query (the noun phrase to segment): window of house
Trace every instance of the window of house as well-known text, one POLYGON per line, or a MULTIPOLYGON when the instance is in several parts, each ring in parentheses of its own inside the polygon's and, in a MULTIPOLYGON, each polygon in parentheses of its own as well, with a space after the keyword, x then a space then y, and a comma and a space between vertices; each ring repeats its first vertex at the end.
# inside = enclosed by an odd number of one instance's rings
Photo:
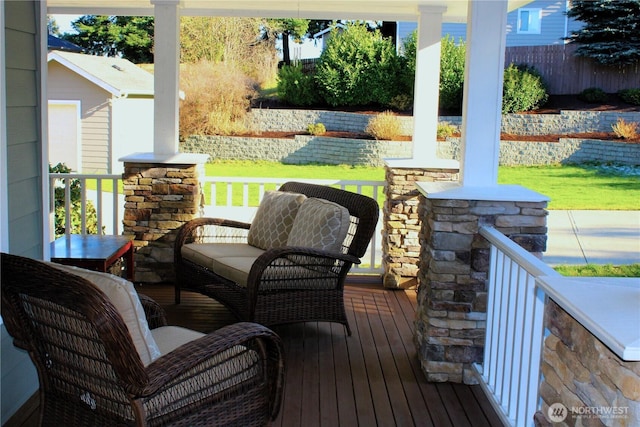
POLYGON ((540 34, 541 30, 541 8, 531 9, 523 8, 518 10, 518 14, 517 31, 520 34, 540 34))

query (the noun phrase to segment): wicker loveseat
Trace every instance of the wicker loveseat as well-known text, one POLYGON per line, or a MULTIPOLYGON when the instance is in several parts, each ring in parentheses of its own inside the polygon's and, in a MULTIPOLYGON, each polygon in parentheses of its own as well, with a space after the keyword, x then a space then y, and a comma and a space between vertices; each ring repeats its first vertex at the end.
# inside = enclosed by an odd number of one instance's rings
POLYGON ((279 324, 310 321, 338 322, 345 326, 350 336, 351 332, 345 313, 343 297, 344 281, 352 265, 360 263, 360 258, 365 254, 377 224, 379 209, 377 202, 370 197, 331 187, 299 182, 287 182, 276 191, 266 193, 251 224, 228 219, 212 218, 199 218, 186 223, 178 232, 175 243, 176 287, 176 303, 180 302, 180 290, 191 290, 211 297, 226 305, 238 319, 270 326, 279 324))
POLYGON ((175 425, 201 426, 232 425, 243 426, 268 424, 279 412, 283 379, 283 348, 279 337, 260 324, 238 323, 206 335, 189 329, 167 325, 162 308, 148 297, 138 296, 130 283, 111 275, 5 254, 1 254, 2 287, 2 317, 15 346, 27 350, 36 367, 40 383, 40 424, 56 426, 175 425))

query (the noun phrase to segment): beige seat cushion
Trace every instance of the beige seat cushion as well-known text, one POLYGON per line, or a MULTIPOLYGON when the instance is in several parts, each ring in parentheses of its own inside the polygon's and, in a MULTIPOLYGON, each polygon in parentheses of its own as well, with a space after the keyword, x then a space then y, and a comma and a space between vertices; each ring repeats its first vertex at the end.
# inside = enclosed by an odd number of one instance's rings
POLYGON ((189 342, 205 336, 205 334, 195 331, 177 326, 162 326, 151 331, 151 332, 162 356, 171 352, 177 348, 189 342))
MULTIPOLYGON (((221 352, 212 359, 211 365, 216 364, 215 368, 202 371, 191 370, 189 374, 193 376, 187 381, 178 384, 153 396, 146 404, 163 406, 170 402, 174 410, 187 406, 193 402, 198 401, 229 388, 258 377, 263 374, 259 355, 253 350, 241 345, 236 345, 221 352)), ((191 341, 201 338, 204 334, 180 327, 172 326, 165 326, 154 329, 152 332, 163 355, 170 353, 179 347, 191 341)))
POLYGON ((267 191, 264 195, 248 232, 247 241, 250 245, 266 250, 286 245, 289 233, 300 206, 306 198, 304 194, 276 191, 267 191))
POLYGON ((338 204, 323 199, 315 198, 307 198, 300 208, 294 222, 287 241, 287 246, 295 246, 308 247, 333 252, 340 252, 348 231, 350 224, 350 215, 348 209, 338 204))
POLYGON ((241 286, 246 286, 249 273, 251 267, 257 258, 266 251, 247 244, 227 243, 193 243, 182 246, 181 253, 185 259, 209 269, 221 276, 233 281, 241 286))
POLYGON ((145 367, 160 356, 160 351, 149 328, 143 308, 133 284, 124 278, 107 273, 97 272, 81 268, 53 263, 48 263, 53 267, 81 277, 89 281, 101 290, 109 299, 121 315, 129 331, 136 349, 145 367))

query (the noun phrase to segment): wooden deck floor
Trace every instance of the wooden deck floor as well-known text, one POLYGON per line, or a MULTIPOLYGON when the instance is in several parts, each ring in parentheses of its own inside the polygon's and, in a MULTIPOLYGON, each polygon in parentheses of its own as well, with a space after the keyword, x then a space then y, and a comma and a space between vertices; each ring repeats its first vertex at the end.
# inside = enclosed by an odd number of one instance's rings
MULTIPOLYGON (((344 296, 353 336, 348 337, 342 325, 319 322, 281 326, 272 328, 284 339, 286 355, 286 380, 282 408, 273 426, 281 427, 342 426, 423 426, 428 427, 501 426, 502 424, 479 386, 427 382, 420 368, 412 333, 416 302, 415 291, 393 291, 359 281, 347 285, 344 296)), ((152 297, 165 308, 169 324, 178 325, 204 332, 208 332, 235 321, 229 312, 215 300, 190 292, 184 292, 180 306, 173 303, 173 285, 144 285, 137 287, 138 291, 152 297)), ((22 422, 6 424, 29 427, 37 424, 37 405, 22 422)))
MULTIPOLYGON (((286 355, 286 378, 283 405, 274 426, 436 426, 502 426, 500 421, 479 386, 427 382, 420 368, 412 333, 416 302, 415 291, 394 291, 364 283, 351 283, 346 287, 345 298, 352 336, 348 337, 342 325, 321 322, 280 326, 272 328, 284 339, 286 355)), ((230 314, 218 303, 200 295, 185 291, 180 305, 173 304, 173 288, 165 285, 146 285, 138 288, 139 292, 149 295, 165 307, 169 323, 207 332, 234 321, 230 314)))

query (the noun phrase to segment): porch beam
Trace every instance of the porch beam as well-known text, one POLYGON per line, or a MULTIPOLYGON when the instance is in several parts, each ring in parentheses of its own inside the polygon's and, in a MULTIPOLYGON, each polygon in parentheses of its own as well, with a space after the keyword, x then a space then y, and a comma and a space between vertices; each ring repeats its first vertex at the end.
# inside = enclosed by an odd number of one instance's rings
POLYGON ((154 7, 154 39, 155 50, 154 55, 154 155, 166 155, 178 153, 179 121, 179 25, 178 0, 150 0, 154 7))
POLYGON ((446 11, 446 7, 420 7, 419 9, 414 96, 413 158, 422 160, 426 162, 436 160, 437 146, 437 136, 439 93, 441 38, 443 15, 446 11))
POLYGON ((482 187, 497 185, 499 154, 504 62, 506 41, 507 0, 491 1, 475 1, 469 0, 468 7, 466 55, 461 136, 461 162, 460 181, 463 186, 482 187))

